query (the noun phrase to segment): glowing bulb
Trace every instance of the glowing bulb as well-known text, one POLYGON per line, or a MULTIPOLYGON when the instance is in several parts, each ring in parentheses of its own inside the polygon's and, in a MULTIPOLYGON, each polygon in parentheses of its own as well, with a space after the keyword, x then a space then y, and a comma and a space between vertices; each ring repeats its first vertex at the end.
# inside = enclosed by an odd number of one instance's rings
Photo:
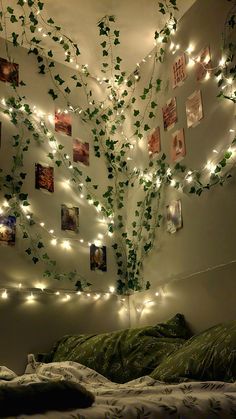
POLYGON ((108 234, 109 237, 112 237, 113 235, 113 233, 109 231, 108 234))
POLYGON ((8 297, 7 291, 5 290, 1 295, 2 300, 3 299, 7 299, 8 297))
POLYGON ((44 221, 43 223, 42 221, 40 224, 41 227, 44 227, 45 225, 44 221))
POLYGON ((79 291, 78 290, 77 295, 81 295, 81 291, 79 291))
POLYGON ((82 239, 79 240, 81 241, 79 242, 84 243, 84 240, 82 239))
POLYGON ((33 302, 35 297, 34 296, 32 293, 26 297, 27 301, 29 302, 33 302))
POLYGON ((174 187, 176 184, 176 182, 173 178, 170 183, 170 185, 174 187))
POLYGON ((36 288, 41 289, 43 292, 46 287, 45 284, 41 283, 37 283, 36 286, 36 288))
POLYGON ((64 240, 61 245, 63 248, 63 249, 67 250, 71 249, 70 242, 68 240, 64 240))
POLYGON ((110 286, 109 289, 110 292, 113 293, 115 292, 115 287, 114 286, 110 286))
POLYGON ((210 173, 214 173, 216 168, 216 165, 209 161, 206 166, 206 167, 209 171, 210 173))
POLYGON ((58 291, 54 294, 58 296, 60 295, 60 292, 58 291))
POLYGON ((54 230, 52 229, 48 231, 50 232, 48 233, 53 234, 54 232, 54 230))
POLYGON ((58 245, 57 244, 57 239, 55 238, 51 240, 51 244, 54 246, 58 245))
POLYGON ((219 66, 223 67, 225 64, 225 58, 222 57, 220 61, 219 62, 219 66))
POLYGON ((0 207, 0 215, 4 213, 3 209, 0 207))
POLYGON ((87 293, 87 297, 90 297, 92 295, 89 293, 87 293))
POLYGON ((103 237, 103 234, 99 233, 98 236, 99 239, 103 239, 104 235, 103 237))
POLYGON ((93 200, 88 200, 89 205, 92 205, 93 204, 93 200))
POLYGON ((155 296, 159 296, 159 292, 157 292, 156 291, 155 296))
POLYGON ((194 51, 194 48, 192 44, 190 44, 186 51, 189 55, 190 54, 194 51))

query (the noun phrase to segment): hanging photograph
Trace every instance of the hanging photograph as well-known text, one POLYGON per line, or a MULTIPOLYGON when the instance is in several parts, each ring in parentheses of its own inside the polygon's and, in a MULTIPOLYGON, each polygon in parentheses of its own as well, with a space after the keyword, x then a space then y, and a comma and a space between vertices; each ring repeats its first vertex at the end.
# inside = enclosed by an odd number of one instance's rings
POLYGON ((157 127, 152 130, 148 136, 148 149, 150 158, 151 158, 156 154, 158 154, 161 150, 160 130, 160 129, 161 128, 157 127))
POLYGON ((187 76, 186 69, 186 63, 185 54, 181 54, 183 55, 178 56, 174 63, 172 67, 172 74, 173 88, 175 88, 178 86, 182 85, 187 76))
POLYGON ((177 121, 177 111, 176 98, 171 98, 162 109, 163 117, 164 128, 165 130, 169 130, 172 128, 173 128, 177 121))
POLYGON ((41 164, 37 163, 36 165, 35 163, 35 188, 38 189, 42 189, 46 190, 51 193, 54 192, 54 169, 53 167, 43 166, 41 164))
POLYGON ((181 201, 179 200, 173 200, 167 207, 167 231, 172 234, 174 233, 181 228, 182 228, 183 224, 182 219, 182 214, 181 201))
POLYGON ((187 124, 187 128, 196 126, 203 117, 203 110, 201 92, 200 90, 196 90, 192 95, 187 98, 186 105, 187 124))
POLYGON ((2 123, 0 120, 0 146, 1 148, 2 136, 2 123))
POLYGON ((63 204, 61 206, 61 229, 65 231, 66 230, 72 231, 78 233, 79 225, 79 208, 77 207, 68 207, 67 205, 63 204))
POLYGON ((96 270, 100 270, 104 272, 108 271, 107 270, 106 253, 106 247, 104 246, 99 247, 94 244, 93 243, 90 247, 90 269, 94 271, 96 270))
POLYGON ((6 82, 9 83, 14 84, 14 86, 18 86, 19 84, 19 65, 15 63, 8 62, 6 59, 0 58, 0 81, 6 82))
POLYGON ((206 78, 207 71, 211 68, 211 64, 210 49, 208 45, 207 47, 203 48, 197 58, 196 67, 196 77, 197 81, 201 81, 206 78))
POLYGON ((172 134, 171 151, 171 158, 172 162, 177 162, 183 159, 186 154, 186 150, 184 133, 184 129, 181 129, 176 131, 172 134))
POLYGON ((80 162, 87 166, 89 166, 89 143, 80 141, 79 139, 73 139, 73 161, 76 162, 80 162))
POLYGON ((0 244, 3 244, 12 246, 15 244, 16 228, 16 217, 12 216, 0 216, 0 244))
POLYGON ((72 119, 71 114, 63 112, 61 112, 58 110, 56 110, 55 113, 55 131, 59 133, 66 134, 64 135, 71 136, 72 134, 72 119))

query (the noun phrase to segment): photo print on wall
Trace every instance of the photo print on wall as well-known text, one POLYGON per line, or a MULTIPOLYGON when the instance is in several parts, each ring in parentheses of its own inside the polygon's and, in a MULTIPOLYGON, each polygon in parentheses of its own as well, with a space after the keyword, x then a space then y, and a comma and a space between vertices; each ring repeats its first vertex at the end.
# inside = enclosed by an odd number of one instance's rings
POLYGON ((161 145, 160 132, 160 128, 158 127, 152 130, 148 136, 148 149, 150 158, 151 158, 156 154, 158 154, 161 150, 161 145))
POLYGON ((172 128, 173 128, 177 121, 177 108, 176 99, 175 97, 171 99, 170 99, 162 109, 163 116, 164 130, 169 130, 172 128))
POLYGON ((178 86, 182 85, 184 81, 187 77, 186 68, 186 61, 185 54, 181 54, 183 55, 178 56, 175 61, 172 67, 172 82, 173 88, 176 88, 178 86))
POLYGON ((197 81, 201 81, 204 79, 205 79, 207 72, 211 67, 211 61, 210 50, 209 45, 201 50, 197 58, 196 69, 196 77, 197 81))
POLYGON ((5 59, 4 58, 0 58, 0 81, 13 84, 16 86, 20 85, 19 84, 19 65, 15 63, 9 62, 5 59))
POLYGON ((15 244, 16 228, 16 217, 14 216, 0 216, 0 244, 3 244, 12 246, 15 244))
POLYGON ((61 207, 61 230, 67 231, 66 230, 72 231, 78 233, 79 229, 79 208, 77 207, 70 207, 64 204, 62 204, 61 207))
POLYGON ((166 217, 167 221, 167 231, 172 234, 176 233, 175 232, 183 227, 181 201, 179 200, 174 200, 170 202, 170 203, 167 207, 167 213, 166 217))
POLYGON ((59 133, 66 134, 64 135, 71 136, 72 134, 72 119, 71 114, 63 112, 61 112, 58 110, 55 111, 55 116, 54 120, 55 124, 55 131, 59 133))
POLYGON ((92 271, 99 270, 106 272, 107 270, 106 249, 106 247, 104 246, 99 247, 94 244, 93 243, 90 247, 90 268, 92 271))
POLYGON ((54 167, 44 166, 36 162, 35 167, 35 188, 38 189, 42 189, 46 190, 51 193, 55 192, 54 191, 54 167))
POLYGON ((184 134, 184 129, 181 129, 176 131, 172 134, 171 151, 171 158, 172 162, 177 162, 181 160, 185 157, 186 153, 185 139, 184 134))
POLYGON ((73 161, 82 163, 86 166, 89 166, 89 143, 80 141, 79 139, 73 139, 73 161))
POLYGON ((200 121, 203 117, 203 112, 202 99, 201 92, 200 90, 196 90, 193 94, 188 97, 186 103, 187 126, 188 128, 193 127, 195 127, 200 121))

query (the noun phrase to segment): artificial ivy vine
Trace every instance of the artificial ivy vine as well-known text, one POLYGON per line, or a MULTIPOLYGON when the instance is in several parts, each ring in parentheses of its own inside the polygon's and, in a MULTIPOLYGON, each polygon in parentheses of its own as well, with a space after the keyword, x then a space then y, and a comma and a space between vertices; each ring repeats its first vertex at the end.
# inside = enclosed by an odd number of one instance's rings
MULTIPOLYGON (((158 64, 163 62, 165 57, 165 48, 177 26, 175 15, 177 8, 176 0, 168 0, 158 3, 159 12, 166 16, 166 23, 160 31, 156 31, 154 37, 156 45, 152 54, 153 64, 149 79, 141 94, 137 97, 137 89, 140 77, 139 64, 132 74, 128 75, 122 70, 122 59, 116 51, 120 43, 120 33, 115 26, 116 21, 114 16, 106 16, 98 22, 102 59, 102 79, 90 73, 87 65, 79 65, 77 59, 80 54, 79 48, 51 18, 45 20, 43 13, 44 4, 40 1, 26 0, 18 0, 16 10, 10 7, 4 9, 2 5, 0 30, 5 38, 10 38, 15 47, 22 46, 28 47, 28 54, 35 56, 39 74, 50 76, 51 86, 48 93, 52 100, 63 99, 68 112, 74 112, 80 119, 82 124, 90 124, 94 145, 95 157, 105 159, 109 184, 102 196, 97 184, 72 162, 55 136, 48 127, 46 116, 36 111, 24 95, 19 94, 19 87, 12 82, 13 94, 1 102, 0 111, 8 115, 18 132, 12 139, 12 146, 15 151, 11 170, 7 174, 0 168, 0 186, 4 193, 9 206, 7 212, 15 215, 18 219, 23 238, 27 243, 25 251, 35 264, 42 262, 45 266, 44 276, 57 279, 67 278, 76 282, 79 291, 91 285, 76 270, 66 273, 59 273, 56 261, 51 259, 46 250, 47 246, 36 228, 34 214, 23 210, 31 205, 28 195, 24 190, 24 181, 27 175, 24 171, 24 156, 33 142, 49 145, 50 149, 47 156, 56 166, 63 169, 75 190, 80 194, 83 183, 88 202, 94 205, 108 221, 108 233, 113 236, 113 247, 117 261, 117 292, 122 294, 151 287, 149 282, 143 283, 142 268, 143 260, 153 248, 157 230, 162 221, 161 203, 167 186, 171 186, 186 193, 201 195, 203 191, 217 184, 223 185, 226 179, 230 177, 232 150, 227 150, 211 171, 210 177, 206 182, 204 171, 190 170, 178 162, 173 168, 167 163, 165 154, 151 161, 145 170, 136 169, 130 170, 128 164, 130 153, 134 146, 134 142, 142 139, 150 131, 158 101, 158 94, 162 87, 162 80, 156 76, 158 64), (143 197, 136 203, 131 226, 127 226, 126 214, 128 190, 139 187, 143 197), (65 80, 57 69, 55 46, 63 51, 65 62, 74 64, 76 70, 71 72, 71 77, 65 80), (97 102, 91 83, 97 83, 104 87, 105 99, 97 102), (86 101, 86 106, 82 107, 71 100, 71 94, 77 88, 86 101), (131 135, 127 137, 123 131, 129 113, 133 115, 133 127, 131 135), (8 33, 9 22, 11 26, 20 23, 21 29, 8 33), (46 47, 43 41, 47 37, 50 46, 46 47), (144 111, 139 110, 139 99, 143 105, 144 111)), ((225 61, 215 71, 222 98, 236 102, 236 92, 229 91, 230 85, 223 89, 229 76, 235 81, 236 69, 234 62, 235 45, 224 38, 224 47, 225 61)), ((235 16, 234 11, 228 16, 226 24, 227 30, 233 30, 235 25, 235 16)), ((9 62, 11 59, 6 41, 6 54, 9 62)), ((20 81, 21 90, 25 85, 25 81, 20 81)))

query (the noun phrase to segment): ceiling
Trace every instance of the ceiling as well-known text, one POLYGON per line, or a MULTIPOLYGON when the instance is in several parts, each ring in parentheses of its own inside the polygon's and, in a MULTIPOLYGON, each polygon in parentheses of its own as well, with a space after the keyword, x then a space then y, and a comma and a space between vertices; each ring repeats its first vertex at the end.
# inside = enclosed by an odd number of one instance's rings
MULTIPOLYGON (((120 36, 121 44, 117 49, 117 54, 123 58, 122 67, 125 71, 132 72, 136 64, 152 50, 155 30, 161 29, 164 21, 163 17, 158 11, 158 0, 55 0, 44 0, 44 10, 49 17, 52 17, 57 24, 63 27, 65 31, 72 39, 78 43, 81 52, 80 63, 87 63, 89 67, 97 70, 100 66, 101 59, 99 43, 102 42, 98 34, 97 23, 104 15, 116 15, 116 20, 115 29, 120 30, 120 36)), ((180 18, 196 0, 178 0, 179 11, 178 18, 180 18)), ((17 0, 5 0, 2 2, 8 5, 11 4, 13 8, 17 6, 17 0)))

